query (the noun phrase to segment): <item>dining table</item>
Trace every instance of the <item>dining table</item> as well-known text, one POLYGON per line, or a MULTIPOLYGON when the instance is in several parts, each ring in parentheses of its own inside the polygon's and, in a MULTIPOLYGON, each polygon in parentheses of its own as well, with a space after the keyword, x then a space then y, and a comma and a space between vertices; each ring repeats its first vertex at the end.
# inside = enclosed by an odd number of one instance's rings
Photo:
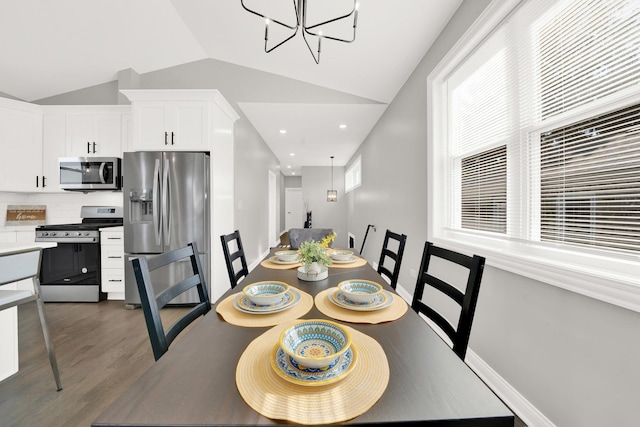
POLYGON ((358 262, 330 265, 326 279, 312 281, 300 280, 298 273, 298 264, 286 265, 271 262, 277 248, 272 248, 270 252, 236 288, 230 289, 213 305, 213 309, 184 333, 155 364, 146 371, 92 423, 92 427, 125 426, 237 426, 280 424, 401 425, 420 424, 434 426, 514 426, 515 415, 494 393, 387 283, 365 259, 354 255, 358 262), (342 325, 351 331, 358 358, 348 376, 315 386, 298 385, 275 373, 273 360, 279 334, 288 325, 300 319, 325 319, 342 325), (244 285, 263 281, 279 281, 290 285, 299 300, 295 307, 273 313, 245 313, 239 303, 244 285), (345 280, 368 280, 381 284, 389 300, 382 309, 359 311, 336 305, 334 289, 345 280))

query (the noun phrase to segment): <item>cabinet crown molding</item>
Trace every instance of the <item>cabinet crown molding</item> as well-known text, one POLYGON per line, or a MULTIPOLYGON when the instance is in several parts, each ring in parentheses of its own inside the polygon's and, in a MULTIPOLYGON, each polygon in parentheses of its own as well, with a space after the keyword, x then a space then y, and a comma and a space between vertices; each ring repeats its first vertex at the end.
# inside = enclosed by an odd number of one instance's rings
POLYGON ((213 102, 222 110, 226 113, 228 117, 234 121, 238 120, 239 116, 232 106, 228 102, 217 89, 125 89, 119 91, 132 102, 141 101, 209 101, 213 102))

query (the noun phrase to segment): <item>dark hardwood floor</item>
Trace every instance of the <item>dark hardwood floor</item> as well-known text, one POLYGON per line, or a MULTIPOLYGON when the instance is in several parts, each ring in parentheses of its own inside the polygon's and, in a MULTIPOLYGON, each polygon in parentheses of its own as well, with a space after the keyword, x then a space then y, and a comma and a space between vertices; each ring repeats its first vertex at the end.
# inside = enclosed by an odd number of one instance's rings
MULTIPOLYGON (((155 362, 144 322, 142 309, 126 310, 123 301, 106 301, 98 303, 46 303, 45 309, 61 375, 63 390, 57 393, 55 383, 46 353, 38 318, 35 303, 24 304, 18 308, 20 369, 18 373, 0 382, 0 427, 89 427, 92 421, 143 373, 155 362)), ((186 309, 172 307, 163 309, 162 316, 164 324, 172 323, 186 309)), ((521 420, 516 420, 515 427, 527 427, 521 420)), ((176 338, 174 345, 181 339, 181 335, 176 338)))

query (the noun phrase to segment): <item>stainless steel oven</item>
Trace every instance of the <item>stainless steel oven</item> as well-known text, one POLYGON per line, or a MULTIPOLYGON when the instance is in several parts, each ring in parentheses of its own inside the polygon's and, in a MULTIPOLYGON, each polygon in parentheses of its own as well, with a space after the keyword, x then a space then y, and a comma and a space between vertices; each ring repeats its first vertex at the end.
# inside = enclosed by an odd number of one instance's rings
POLYGON ((82 223, 74 224, 57 224, 40 226, 36 228, 36 241, 57 242, 57 247, 43 249, 40 274, 41 292, 44 301, 69 302, 96 302, 106 299, 106 294, 101 291, 101 273, 100 228, 123 226, 122 207, 102 206, 82 206, 81 211, 82 223))
POLYGON ((59 158, 59 181, 61 189, 72 191, 81 191, 86 192, 91 191, 106 190, 117 191, 121 189, 121 159, 116 157, 66 157, 64 158, 59 158))

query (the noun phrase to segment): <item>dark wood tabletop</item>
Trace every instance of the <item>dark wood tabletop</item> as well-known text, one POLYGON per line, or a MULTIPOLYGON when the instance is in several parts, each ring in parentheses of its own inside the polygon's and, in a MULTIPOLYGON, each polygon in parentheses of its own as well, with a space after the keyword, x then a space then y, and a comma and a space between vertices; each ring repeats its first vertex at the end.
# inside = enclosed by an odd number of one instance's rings
MULTIPOLYGON (((97 418, 91 426, 240 426, 283 423, 263 417, 246 404, 236 389, 235 372, 238 360, 249 343, 270 328, 251 328, 235 326, 224 321, 214 309, 189 330, 146 372, 121 396, 97 418)), ((351 327, 377 340, 386 353, 390 370, 388 387, 378 402, 364 414, 345 423, 349 425, 422 423, 435 426, 469 426, 514 427, 514 415, 454 352, 415 312, 409 309, 405 315, 396 321, 373 325, 349 323, 351 327)), ((316 282, 298 280, 296 269, 282 270, 269 269, 258 265, 236 288, 225 293, 220 300, 240 291, 242 286, 256 281, 269 280, 283 281, 308 293, 314 295, 347 279, 369 279, 385 285, 386 290, 393 291, 369 264, 356 268, 329 268, 329 278, 316 282)), ((315 306, 304 318, 326 318, 315 306)))

